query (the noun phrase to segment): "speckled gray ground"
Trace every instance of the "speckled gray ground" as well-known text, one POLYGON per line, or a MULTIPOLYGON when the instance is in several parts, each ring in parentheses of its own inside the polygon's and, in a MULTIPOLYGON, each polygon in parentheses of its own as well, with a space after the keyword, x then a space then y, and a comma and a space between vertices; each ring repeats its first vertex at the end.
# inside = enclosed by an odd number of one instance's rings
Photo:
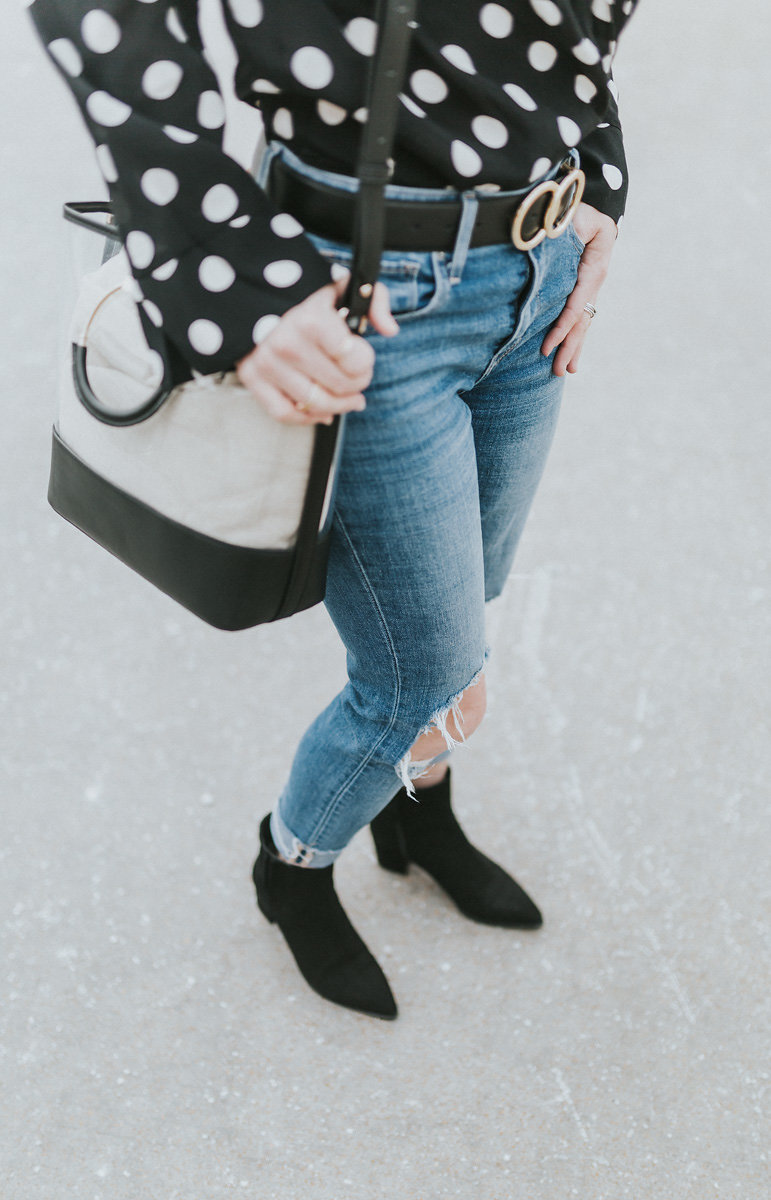
POLYGON ((276 932, 257 915, 249 877, 259 816, 272 805, 298 729, 340 683, 343 657, 322 611, 241 636, 214 633, 169 603, 51 514, 45 501, 56 326, 60 200, 98 194, 89 141, 15 5, 3 16, 3 317, 2 560, 3 980, 0 1040, 3 1197, 14 1200, 216 1200, 234 1194, 269 1200, 482 1197, 540 1200, 761 1200, 768 1195, 769 974, 768 769, 768 196, 769 24, 767 4, 681 6, 644 0, 619 61, 634 186, 624 235, 580 375, 572 382, 552 460, 498 622, 491 719, 456 762, 457 805, 479 842, 509 865, 542 903, 547 923, 535 936, 478 928, 462 920, 425 877, 392 878, 377 870, 366 834, 358 837, 338 869, 342 897, 392 979, 402 1013, 388 1026, 329 1007, 303 987, 276 932))

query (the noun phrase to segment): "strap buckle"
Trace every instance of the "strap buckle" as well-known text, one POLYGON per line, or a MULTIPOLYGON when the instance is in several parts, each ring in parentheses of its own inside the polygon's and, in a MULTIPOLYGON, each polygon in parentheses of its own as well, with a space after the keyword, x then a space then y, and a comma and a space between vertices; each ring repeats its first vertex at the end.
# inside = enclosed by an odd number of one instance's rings
POLYGON ((573 219, 585 190, 585 173, 579 168, 573 168, 559 180, 547 180, 538 185, 526 196, 517 209, 511 225, 511 239, 515 247, 522 251, 528 251, 536 247, 546 238, 555 238, 561 235, 573 219), (532 208, 546 195, 551 196, 544 215, 541 227, 528 239, 523 238, 523 225, 532 208))

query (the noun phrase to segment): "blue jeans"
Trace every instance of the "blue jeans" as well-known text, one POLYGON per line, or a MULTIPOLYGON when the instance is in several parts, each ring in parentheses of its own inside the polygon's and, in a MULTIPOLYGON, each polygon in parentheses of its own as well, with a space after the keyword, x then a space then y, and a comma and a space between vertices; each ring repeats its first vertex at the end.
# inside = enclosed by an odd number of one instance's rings
MULTIPOLYGON (((486 660, 485 603, 502 592, 541 475, 557 420, 563 383, 539 348, 574 285, 583 246, 572 228, 526 253, 504 244, 468 249, 478 197, 467 192, 453 252, 385 252, 380 270, 401 332, 389 339, 368 331, 377 359, 365 410, 348 414, 335 509, 325 604, 347 650, 348 683, 302 735, 286 784, 270 820, 278 851, 290 861, 314 867, 327 866, 396 793, 445 755, 423 762, 412 762, 410 748, 423 731, 440 727, 449 753, 456 743, 445 725, 465 690, 480 676, 486 660)), ((286 148, 275 142, 268 147, 256 176, 264 183, 273 154, 279 154, 312 177, 349 190, 356 185, 352 179, 305 166, 286 148)), ((319 251, 333 263, 350 264, 350 247, 310 234, 319 251)), ((391 186, 389 196, 446 200, 448 192, 391 186)))

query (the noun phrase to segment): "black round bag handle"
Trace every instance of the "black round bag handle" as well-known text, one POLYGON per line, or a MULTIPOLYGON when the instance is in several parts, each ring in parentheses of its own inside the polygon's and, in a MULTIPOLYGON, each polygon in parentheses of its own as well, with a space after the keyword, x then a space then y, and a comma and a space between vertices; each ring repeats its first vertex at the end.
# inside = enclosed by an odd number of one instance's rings
MULTIPOLYGON (((74 387, 79 400, 88 413, 102 423, 116 427, 126 427, 141 423, 156 413, 168 399, 174 388, 165 347, 153 347, 148 340, 148 345, 159 353, 163 364, 163 375, 158 388, 147 400, 136 409, 127 413, 117 413, 104 407, 91 386, 87 371, 87 346, 72 342, 72 373, 74 387)), ((93 214, 100 213, 112 218, 112 204, 108 201, 86 201, 82 202, 68 202, 63 205, 63 215, 66 220, 90 231, 102 235, 109 242, 122 243, 116 226, 108 219, 101 221, 94 218, 93 214)))

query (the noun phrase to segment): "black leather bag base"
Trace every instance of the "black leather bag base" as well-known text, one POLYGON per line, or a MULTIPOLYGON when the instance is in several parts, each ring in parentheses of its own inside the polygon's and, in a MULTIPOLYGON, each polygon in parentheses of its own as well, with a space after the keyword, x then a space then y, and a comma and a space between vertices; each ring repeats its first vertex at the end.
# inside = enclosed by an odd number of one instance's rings
POLYGON ((324 599, 329 527, 319 533, 302 579, 296 582, 298 545, 284 550, 262 550, 231 545, 178 523, 109 482, 76 456, 53 431, 48 500, 56 512, 148 581, 210 625, 221 630, 238 631, 310 608, 324 599), (293 582, 298 589, 296 596, 292 589, 293 582))

